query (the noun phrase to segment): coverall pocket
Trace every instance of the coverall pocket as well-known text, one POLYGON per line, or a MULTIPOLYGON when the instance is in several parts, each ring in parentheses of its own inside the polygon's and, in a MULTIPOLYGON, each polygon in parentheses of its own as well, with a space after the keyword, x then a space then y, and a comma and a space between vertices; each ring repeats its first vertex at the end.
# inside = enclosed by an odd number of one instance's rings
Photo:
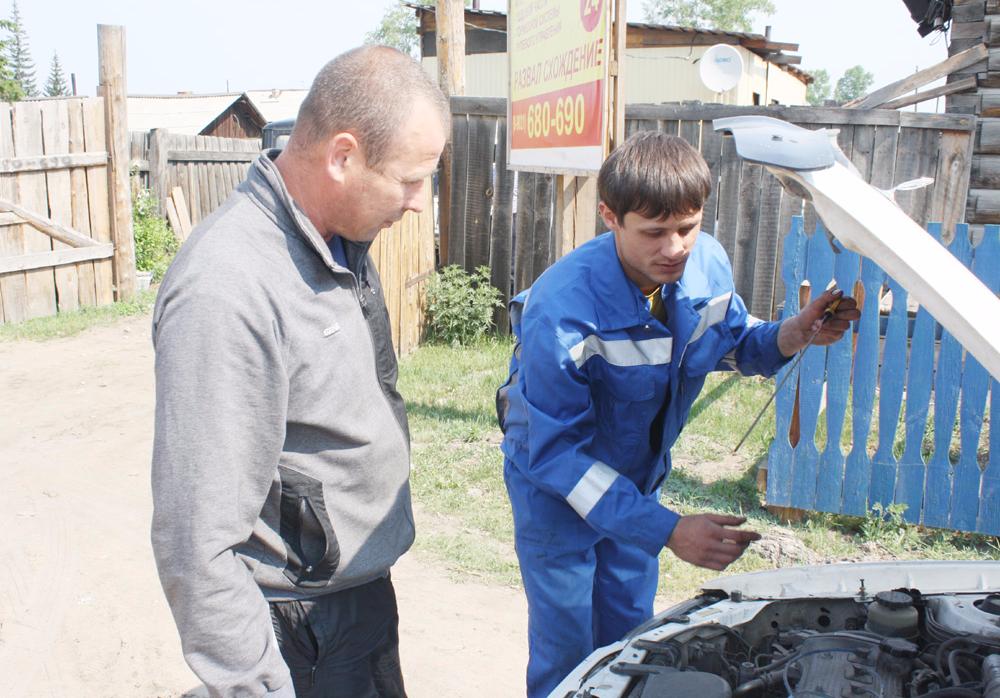
POLYGON ((280 535, 285 544, 287 561, 283 572, 292 583, 301 587, 322 587, 327 585, 339 566, 340 558, 340 548, 327 512, 321 482, 316 479, 280 465, 279 472, 281 480, 280 535))
POLYGON ((600 380, 600 387, 594 396, 598 431, 613 439, 620 444, 632 444, 648 437, 648 422, 642 419, 643 410, 641 404, 652 399, 655 393, 655 387, 652 378, 637 369, 619 372, 607 372, 600 380))

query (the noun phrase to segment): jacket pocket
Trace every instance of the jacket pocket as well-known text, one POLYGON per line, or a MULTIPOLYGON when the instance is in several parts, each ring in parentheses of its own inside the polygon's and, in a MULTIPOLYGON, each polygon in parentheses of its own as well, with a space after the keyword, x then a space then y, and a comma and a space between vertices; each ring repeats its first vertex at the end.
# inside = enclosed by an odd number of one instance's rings
POLYGON ((340 558, 340 548, 326 508, 321 481, 283 466, 278 466, 281 483, 280 519, 280 535, 285 545, 287 561, 283 573, 294 585, 302 587, 322 587, 327 585, 339 566, 340 558))
POLYGON ((648 438, 649 422, 647 412, 656 410, 651 407, 650 400, 654 397, 656 390, 651 371, 633 368, 607 370, 599 377, 597 389, 592 393, 596 413, 598 433, 623 447, 631 447, 648 438))

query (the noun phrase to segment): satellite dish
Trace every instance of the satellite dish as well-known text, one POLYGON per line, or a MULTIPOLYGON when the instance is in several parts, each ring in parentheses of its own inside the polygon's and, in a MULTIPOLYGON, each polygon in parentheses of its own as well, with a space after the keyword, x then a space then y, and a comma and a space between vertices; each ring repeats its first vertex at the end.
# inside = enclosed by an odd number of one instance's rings
POLYGON ((726 44, 717 44, 710 47, 703 55, 699 63, 699 73, 702 83, 713 92, 724 92, 731 89, 737 85, 743 73, 743 60, 738 50, 733 46, 726 44))

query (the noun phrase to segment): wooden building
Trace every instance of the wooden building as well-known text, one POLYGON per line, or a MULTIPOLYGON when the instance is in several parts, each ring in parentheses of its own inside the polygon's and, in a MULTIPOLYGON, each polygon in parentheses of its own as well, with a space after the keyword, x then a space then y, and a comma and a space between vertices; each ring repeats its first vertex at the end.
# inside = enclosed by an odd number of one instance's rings
POLYGON ((954 0, 949 49, 950 56, 980 44, 985 44, 988 56, 980 62, 951 74, 948 78, 949 84, 965 80, 974 83, 973 87, 965 92, 949 95, 946 99, 946 112, 973 114, 979 117, 974 145, 970 183, 966 212, 966 221, 975 226, 992 223, 1000 223, 1000 0, 954 0))
MULTIPOLYGON (((806 104, 806 89, 812 78, 797 67, 802 57, 790 53, 798 50, 798 44, 777 42, 764 35, 698 29, 666 25, 629 23, 626 36, 626 58, 624 76, 626 104, 674 102, 696 100, 740 105, 769 104, 798 105, 806 104), (721 95, 706 88, 699 78, 697 60, 714 44, 730 44, 740 52, 744 66, 743 77, 735 88, 721 95)), ((506 97, 508 93, 507 20, 506 13, 465 8, 466 39, 466 97, 506 97)), ((429 73, 437 76, 435 7, 404 2, 417 14, 422 62, 429 73)))
POLYGON ((308 90, 302 89, 271 89, 267 90, 251 90, 241 93, 202 94, 180 93, 173 95, 140 95, 128 97, 129 132, 146 132, 156 128, 165 129, 175 134, 260 139, 263 127, 268 123, 295 117, 308 90))

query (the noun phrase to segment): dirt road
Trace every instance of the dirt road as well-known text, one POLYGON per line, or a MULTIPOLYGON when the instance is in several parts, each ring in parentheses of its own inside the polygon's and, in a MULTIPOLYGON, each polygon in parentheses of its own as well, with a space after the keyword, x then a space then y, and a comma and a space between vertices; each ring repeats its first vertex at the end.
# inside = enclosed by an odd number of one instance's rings
MULTIPOLYGON (((154 397, 148 317, 140 317, 62 340, 0 344, 0 651, 0 691, 5 696, 134 697, 200 695, 198 680, 184 665, 176 632, 157 579, 149 543, 151 508, 149 473, 154 397)), ((400 605, 402 658, 408 691, 413 698, 451 696, 507 697, 521 694, 526 653, 524 600, 517 590, 453 582, 434 562, 408 555, 393 570, 400 605)))

